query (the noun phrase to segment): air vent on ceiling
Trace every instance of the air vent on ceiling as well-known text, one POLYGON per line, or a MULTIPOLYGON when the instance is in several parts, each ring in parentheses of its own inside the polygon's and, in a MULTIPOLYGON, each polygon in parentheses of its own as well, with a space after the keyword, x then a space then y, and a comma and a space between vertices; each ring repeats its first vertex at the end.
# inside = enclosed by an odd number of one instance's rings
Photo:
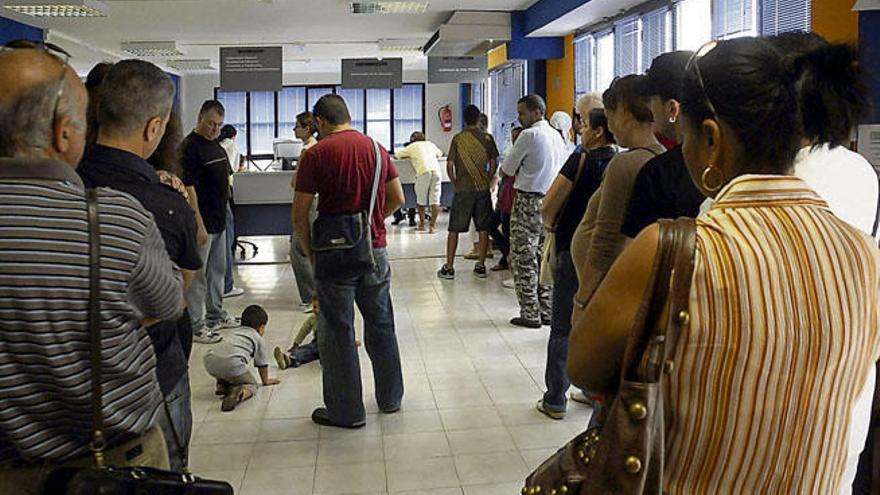
POLYGON ((2 7, 17 13, 35 17, 66 18, 106 17, 109 13, 110 7, 106 2, 95 0, 11 0, 2 7))
POLYGON ((176 60, 167 60, 166 65, 171 68, 183 72, 189 72, 208 71, 215 70, 210 59, 178 59, 176 60))
POLYGON ((424 43, 420 40, 408 39, 379 39, 378 46, 380 52, 420 52, 424 43))
POLYGON ((376 1, 372 2, 349 2, 350 13, 355 14, 421 14, 425 13, 429 5, 429 1, 376 1))
POLYGON ((185 55, 185 52, 179 49, 175 41, 132 41, 128 42, 123 42, 121 46, 122 51, 137 57, 175 57, 185 55))

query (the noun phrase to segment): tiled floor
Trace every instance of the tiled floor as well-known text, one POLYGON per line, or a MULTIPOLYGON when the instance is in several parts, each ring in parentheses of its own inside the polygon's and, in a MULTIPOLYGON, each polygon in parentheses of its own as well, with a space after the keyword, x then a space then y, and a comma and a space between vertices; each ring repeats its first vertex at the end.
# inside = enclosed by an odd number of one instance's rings
MULTIPOLYGON (((457 260, 458 280, 442 281, 435 276, 445 244, 445 234, 416 234, 412 229, 390 227, 389 242, 393 274, 392 290, 406 389, 402 411, 393 415, 379 415, 373 395, 372 374, 365 350, 360 351, 368 425, 361 430, 347 431, 318 427, 308 419, 312 410, 322 404, 319 363, 284 372, 271 366, 270 374, 281 379, 281 385, 261 388, 256 397, 230 413, 221 413, 211 380, 200 362, 206 346, 196 346, 191 366, 194 424, 191 463, 196 474, 230 481, 241 494, 393 494, 471 495, 518 494, 525 475, 585 426, 591 409, 572 403, 565 421, 552 421, 533 409, 542 389, 548 328, 533 330, 515 328, 506 323, 518 310, 513 292, 501 286, 502 276, 495 272, 485 281, 471 275, 471 262, 457 260)), ((271 345, 287 345, 306 316, 300 312, 292 272, 288 264, 238 266, 237 283, 248 291, 244 297, 227 300, 227 308, 235 314, 252 302, 263 305, 271 314, 267 336, 271 345)), ((260 240, 262 252, 287 249, 284 240, 260 240)), ((470 247, 466 236, 462 236, 461 253, 470 247)))

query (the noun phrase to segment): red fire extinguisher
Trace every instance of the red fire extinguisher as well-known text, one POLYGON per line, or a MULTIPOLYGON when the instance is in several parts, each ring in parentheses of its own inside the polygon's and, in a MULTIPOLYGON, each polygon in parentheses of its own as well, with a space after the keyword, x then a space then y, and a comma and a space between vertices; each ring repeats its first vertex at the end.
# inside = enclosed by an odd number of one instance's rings
POLYGON ((452 132, 452 120, 453 114, 452 109, 450 105, 445 105, 439 109, 438 115, 444 132, 452 132))

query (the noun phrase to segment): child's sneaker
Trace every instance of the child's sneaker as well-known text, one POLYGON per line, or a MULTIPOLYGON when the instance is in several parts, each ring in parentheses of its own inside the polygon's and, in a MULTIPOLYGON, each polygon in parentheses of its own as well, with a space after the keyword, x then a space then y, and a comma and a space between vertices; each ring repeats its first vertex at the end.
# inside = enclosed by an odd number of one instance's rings
POLYGON ((437 273, 437 276, 442 279, 449 280, 453 280, 455 277, 455 272, 454 268, 450 268, 445 263, 437 273))
POLYGON ((290 359, 286 352, 284 352, 282 348, 277 345, 274 349, 274 356, 279 369, 285 370, 291 366, 290 359))

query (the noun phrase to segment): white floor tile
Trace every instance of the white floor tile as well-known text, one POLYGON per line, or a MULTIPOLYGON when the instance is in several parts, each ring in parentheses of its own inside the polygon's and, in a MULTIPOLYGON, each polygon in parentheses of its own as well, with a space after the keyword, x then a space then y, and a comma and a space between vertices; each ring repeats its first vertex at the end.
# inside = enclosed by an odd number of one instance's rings
POLYGON ((516 449, 512 438, 505 427, 500 427, 450 431, 447 434, 452 451, 454 455, 477 454, 511 451, 516 449))
POLYGON ((387 461, 388 489, 391 492, 419 490, 448 487, 459 487, 459 481, 452 457, 441 457, 427 459, 405 458, 387 461))
POLYGON ((444 426, 447 431, 464 430, 479 428, 489 428, 503 425, 501 419, 495 407, 485 407, 460 408, 450 409, 441 409, 440 413, 444 426))
POLYGON ((455 456, 454 458, 460 481, 465 485, 511 482, 518 482, 525 479, 528 471, 524 461, 518 452, 508 452, 504 453, 498 453, 455 456))
POLYGON ((319 495, 333 495, 363 493, 378 493, 387 491, 385 462, 374 462, 346 465, 342 468, 335 466, 318 466, 315 478, 314 494, 319 495))

